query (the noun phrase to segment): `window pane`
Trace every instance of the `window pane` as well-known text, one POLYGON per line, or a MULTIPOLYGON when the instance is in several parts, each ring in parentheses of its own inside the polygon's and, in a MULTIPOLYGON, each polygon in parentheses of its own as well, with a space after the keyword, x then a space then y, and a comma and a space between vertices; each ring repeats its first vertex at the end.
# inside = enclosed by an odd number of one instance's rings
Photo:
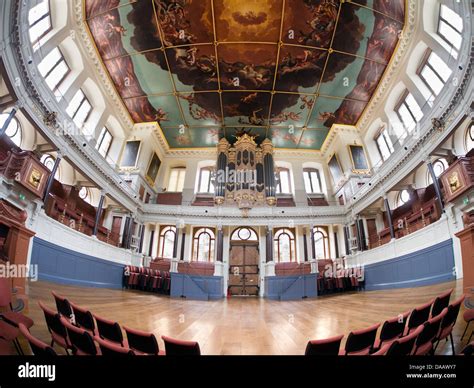
POLYGON ((168 191, 172 192, 176 192, 177 191, 179 175, 179 170, 177 169, 172 169, 169 180, 168 189, 168 191))
POLYGON ((460 32, 464 31, 463 30, 463 19, 455 12, 450 8, 445 5, 441 5, 440 10, 440 14, 443 19, 444 19, 460 32))
POLYGON ((201 171, 200 182, 199 192, 203 193, 207 193, 208 192, 210 177, 210 171, 205 169, 202 169, 201 171))
POLYGON ((404 125, 406 129, 410 131, 415 127, 416 123, 410 113, 406 105, 402 104, 398 111, 400 115, 404 125))
POLYGON ((290 184, 289 171, 287 170, 283 170, 279 172, 280 180, 280 185, 281 193, 287 194, 291 193, 290 184))
POLYGON ((417 122, 420 121, 423 116, 423 111, 422 113, 421 109, 412 94, 411 93, 406 97, 406 102, 411 112, 414 116, 417 122))
POLYGON ((78 91, 74 96, 68 106, 66 110, 69 116, 73 117, 76 112, 78 109, 82 101, 85 97, 82 91, 83 90, 78 90, 78 91))
POLYGON ((41 75, 44 76, 51 70, 62 57, 62 56, 58 48, 54 48, 50 53, 45 56, 38 66, 38 69, 41 75))
POLYGON ((44 0, 40 2, 37 5, 30 9, 28 16, 28 21, 30 26, 37 22, 40 18, 48 13, 49 13, 49 2, 48 0, 44 0))
POLYGON ((171 258, 173 257, 174 243, 175 233, 171 232, 173 231, 168 231, 164 236, 163 257, 166 258, 171 258))
POLYGON ((444 86, 443 82, 442 82, 429 66, 425 66, 421 72, 421 74, 427 84, 434 92, 437 96, 440 93, 444 86))
POLYGON ((310 173, 305 171, 303 174, 304 176, 304 181, 306 193, 313 193, 310 180, 310 173))
POLYGON ((74 117, 74 121, 78 127, 81 127, 84 123, 91 109, 91 107, 88 101, 84 99, 84 101, 77 112, 74 117))
POLYGON ((178 176, 179 176, 177 183, 177 186, 175 191, 180 192, 182 192, 183 191, 185 175, 185 171, 184 169, 180 169, 179 172, 178 176))
POLYGON ((98 151, 103 157, 107 157, 106 156, 110 147, 110 145, 112 141, 112 136, 107 130, 105 134, 98 150, 98 151))
POLYGON ((57 87, 64 77, 68 71, 68 67, 64 60, 62 60, 46 78, 46 82, 48 86, 51 90, 53 90, 57 87))
POLYGON ((450 26, 443 21, 441 20, 439 24, 439 33, 446 39, 448 43, 455 47, 458 51, 460 49, 462 42, 462 37, 460 33, 455 30, 450 26))
POLYGON ((446 83, 452 73, 452 71, 446 64, 436 53, 432 52, 429 57, 428 61, 436 71, 443 81, 446 83))
MULTIPOLYGON (((49 17, 46 17, 33 26, 29 29, 30 42, 35 42, 47 32, 51 27, 51 22, 49 17)), ((35 47, 36 50, 39 47, 35 47)))
POLYGON ((387 145, 383 136, 384 135, 380 135, 376 140, 378 145, 381 156, 384 161, 388 159, 390 156, 390 151, 387 145))

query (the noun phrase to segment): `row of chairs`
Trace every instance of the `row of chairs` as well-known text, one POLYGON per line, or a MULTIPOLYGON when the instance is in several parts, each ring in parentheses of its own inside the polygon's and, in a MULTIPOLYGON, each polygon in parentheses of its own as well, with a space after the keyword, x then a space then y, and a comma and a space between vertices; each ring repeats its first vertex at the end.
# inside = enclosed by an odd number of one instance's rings
POLYGON ((55 355, 56 353, 53 347, 55 344, 65 350, 66 354, 83 355, 195 355, 200 355, 199 343, 192 341, 182 341, 165 336, 161 337, 165 344, 165 351, 160 350, 157 339, 153 333, 146 332, 123 326, 126 336, 124 337, 121 326, 116 322, 97 316, 88 310, 73 303, 53 291, 57 312, 51 309, 41 302, 38 303, 44 314, 48 330, 51 336, 51 344, 47 344, 32 335, 26 326, 20 325, 20 331, 30 344, 33 354, 48 355, 55 355))
POLYGON ((123 287, 131 289, 137 289, 147 291, 169 294, 170 290, 171 277, 169 272, 157 270, 147 267, 129 266, 125 266, 123 276, 123 287))
POLYGON ((360 280, 355 276, 332 277, 328 277, 319 275, 317 280, 318 284, 318 294, 321 295, 337 292, 356 291, 365 288, 365 282, 360 280))
POLYGON ((383 325, 379 323, 365 329, 351 332, 347 339, 344 349, 339 349, 344 335, 342 335, 322 340, 309 341, 306 348, 305 355, 419 355, 433 354, 441 341, 450 338, 453 355, 455 354, 452 332, 460 310, 461 305, 465 299, 464 295, 449 305, 452 288, 433 300, 426 304, 388 320, 383 325), (377 333, 380 326, 382 327, 377 339, 377 333))

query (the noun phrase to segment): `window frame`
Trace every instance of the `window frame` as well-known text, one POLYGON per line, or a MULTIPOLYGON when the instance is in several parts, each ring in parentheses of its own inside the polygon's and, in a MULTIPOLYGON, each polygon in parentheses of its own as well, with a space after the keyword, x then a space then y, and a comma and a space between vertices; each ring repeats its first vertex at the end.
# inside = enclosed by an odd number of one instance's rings
POLYGON ((237 242, 258 242, 259 238, 257 233, 254 229, 250 227, 243 226, 238 228, 237 228, 232 232, 231 236, 230 241, 237 242), (242 238, 239 233, 243 230, 249 230, 250 232, 250 236, 246 239, 242 238))
POLYGON ((170 171, 168 181, 167 191, 170 192, 175 192, 182 193, 184 188, 184 185, 186 173, 186 168, 184 167, 179 167, 178 166, 170 168, 170 171), (176 190, 170 190, 171 184, 172 175, 174 171, 177 171, 178 177, 177 175, 176 184, 176 190), (183 186, 180 191, 179 189, 179 183, 181 178, 181 174, 184 174, 183 182, 183 186))
MULTIPOLYGON (((460 17, 462 17, 449 7, 447 5, 440 3, 440 6, 438 16, 438 23, 436 32, 439 37, 456 53, 454 57, 457 59, 458 54, 460 49, 453 45, 453 43, 440 31, 440 27, 442 22, 444 23, 451 28, 460 35, 461 39, 461 46, 462 44, 463 38, 462 34, 463 30, 459 31, 459 29, 451 24, 451 22, 450 22, 442 16, 442 8, 443 6, 449 9, 460 17)), ((463 24, 463 28, 464 30, 464 26, 463 24)))
POLYGON ((199 262, 214 262, 215 251, 216 247, 216 233, 215 228, 205 227, 195 227, 193 230, 192 256, 192 261, 199 262), (199 260, 199 251, 200 237, 205 234, 209 235, 209 251, 207 260, 199 260))
MULTIPOLYGON (((425 53, 419 67, 418 68, 416 73, 420 78, 431 93, 434 100, 441 92, 437 93, 436 92, 431 85, 431 83, 427 80, 423 74, 423 70, 427 67, 431 70, 443 85, 443 88, 447 83, 452 74, 452 70, 446 82, 441 75, 430 62, 431 55, 436 55, 432 49, 428 48, 425 53)), ((440 57, 439 59, 444 63, 445 63, 440 57)), ((430 101, 428 98, 428 102, 430 101)))
POLYGON ((107 157, 113 142, 114 138, 112 134, 105 125, 101 131, 99 135, 99 137, 95 147, 99 154, 105 158, 107 157), (110 141, 104 154, 102 154, 100 150, 104 141, 104 139, 107 134, 111 135, 110 136, 110 141))
POLYGON ((84 125, 88 120, 91 114, 93 109, 91 104, 88 98, 82 89, 79 89, 76 93, 73 98, 73 100, 77 93, 81 92, 82 93, 83 97, 77 107, 73 115, 70 115, 71 118, 78 127, 82 128, 84 125), (81 108, 86 100, 90 107, 90 108, 87 114, 81 124, 81 125, 76 124, 75 118, 77 114, 81 109, 81 108))
POLYGON ((214 194, 215 192, 215 187, 212 183, 212 174, 214 170, 214 167, 210 166, 206 166, 199 169, 198 180, 198 188, 197 193, 202 194, 214 194), (207 191, 201 191, 202 176, 204 171, 208 171, 209 173, 209 179, 207 183, 207 191), (211 188, 212 186, 212 190, 211 192, 211 188))
POLYGON ((330 249, 329 232, 327 228, 323 226, 314 226, 312 230, 313 236, 313 240, 315 256, 316 256, 315 259, 318 259, 317 251, 318 253, 316 242, 317 244, 316 235, 317 234, 321 234, 323 239, 323 243, 324 255, 322 259, 320 260, 328 259, 331 257, 330 254, 330 249))
POLYGON ((321 177, 319 169, 313 167, 309 167, 307 168, 303 168, 303 179, 305 186, 305 190, 307 194, 322 194, 323 192, 321 177), (313 172, 314 173, 316 174, 317 183, 319 187, 319 191, 315 191, 313 181, 311 177, 313 172), (311 188, 310 192, 307 191, 306 184, 305 175, 306 173, 308 177, 308 181, 311 188))
POLYGON ((293 189, 292 185, 291 178, 290 168, 286 167, 278 167, 278 183, 276 186, 276 191, 275 191, 277 195, 292 195, 293 193, 293 189), (288 187, 289 191, 287 192, 282 192, 281 187, 281 178, 280 173, 285 172, 288 176, 288 187))
POLYGON ((279 263, 282 262, 287 262, 281 260, 280 243, 280 239, 282 235, 288 236, 289 240, 289 252, 290 258, 289 262, 297 262, 296 241, 296 237, 295 228, 289 228, 283 227, 285 228, 279 228, 275 230, 273 241, 274 253, 274 261, 279 263))
MULTIPOLYGON (((424 115, 418 121, 415 115, 407 101, 407 100, 410 95, 414 98, 414 96, 406 88, 395 107, 395 112, 397 116, 402 124, 406 134, 407 135, 411 133, 415 130, 417 125, 424 115), (403 106, 407 109, 415 124, 413 128, 409 129, 402 116, 400 112, 399 112, 402 106, 403 106)), ((421 112, 421 107, 420 107, 415 98, 415 101, 421 112)))
MULTIPOLYGON (((41 47, 40 42, 45 36, 53 30, 51 15, 51 7, 50 0, 44 0, 47 5, 47 12, 37 19, 31 24, 30 23, 28 19, 28 31, 29 39, 30 43, 33 48, 34 52, 35 51, 41 47), (31 39, 30 30, 36 25, 46 18, 46 16, 49 20, 49 27, 40 35, 34 40, 31 39)), ((29 14, 28 12, 28 16, 29 18, 29 14)), ((36 6, 39 5, 38 3, 36 6)), ((28 10, 31 11, 32 9, 28 10)))
POLYGON ((48 68, 44 75, 41 75, 50 90, 55 94, 58 92, 60 87, 65 80, 71 73, 71 69, 68 64, 60 48, 55 46, 43 59, 44 61, 54 50, 58 50, 59 54, 59 58, 54 64, 54 65, 48 68), (47 79, 51 74, 63 61, 67 69, 66 71, 59 80, 52 89, 48 84, 47 79))
POLYGON ((157 252, 157 257, 160 258, 172 259, 173 258, 173 254, 175 242, 177 237, 177 233, 176 226, 172 225, 161 225, 160 227, 158 243, 157 252), (164 256, 165 246, 167 241, 171 241, 170 240, 166 240, 166 235, 171 232, 174 236, 172 240, 172 246, 173 248, 171 257, 164 256))
POLYGON ((376 134, 374 137, 374 141, 376 145, 377 149, 382 160, 384 162, 389 159, 392 154, 393 154, 394 150, 393 144, 387 132, 387 128, 386 127, 382 127, 376 134), (389 155, 385 158, 379 144, 378 139, 379 139, 382 138, 389 152, 389 155), (389 145, 388 140, 390 140, 390 144, 389 145))
MULTIPOLYGON (((21 124, 19 120, 14 116, 13 115, 12 119, 9 124, 4 133, 12 142, 14 144, 21 149, 21 145, 23 140, 23 129, 21 124), (15 123, 16 127, 15 133, 12 135, 8 134, 8 130, 12 124, 13 123, 15 123), (17 145, 17 143, 14 139, 17 135, 18 133, 19 135, 19 142, 17 145)), ((0 116, 4 116, 5 117, 5 121, 3 122, 1 126, 3 126, 8 118, 9 114, 11 113, 2 112, 4 113, 0 113, 0 116)))

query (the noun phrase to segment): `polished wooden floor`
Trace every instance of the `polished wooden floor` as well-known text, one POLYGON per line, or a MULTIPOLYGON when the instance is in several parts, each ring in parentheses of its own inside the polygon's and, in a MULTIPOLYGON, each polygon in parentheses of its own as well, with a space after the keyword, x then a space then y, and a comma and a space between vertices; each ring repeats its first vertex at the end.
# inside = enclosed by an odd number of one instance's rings
MULTIPOLYGON (((161 334, 199 342, 203 355, 303 355, 308 339, 318 339, 340 334, 347 334, 352 330, 361 329, 394 316, 427 302, 445 290, 454 287, 451 301, 462 294, 462 281, 455 281, 431 286, 407 289, 337 294, 309 300, 286 302, 271 301, 258 298, 233 298, 210 302, 170 299, 169 297, 137 291, 84 288, 42 282, 30 283, 28 293, 30 299, 28 315, 34 319, 35 323, 31 330, 33 334, 48 342, 50 337, 37 301, 41 300, 54 308, 54 303, 50 291, 55 290, 77 304, 87 307, 96 314, 134 328, 154 332, 162 347, 161 334)), ((463 306, 454 331, 456 353, 466 345, 459 342, 466 323, 462 320, 463 306)), ((449 343, 442 343, 435 354, 451 354, 449 343)))

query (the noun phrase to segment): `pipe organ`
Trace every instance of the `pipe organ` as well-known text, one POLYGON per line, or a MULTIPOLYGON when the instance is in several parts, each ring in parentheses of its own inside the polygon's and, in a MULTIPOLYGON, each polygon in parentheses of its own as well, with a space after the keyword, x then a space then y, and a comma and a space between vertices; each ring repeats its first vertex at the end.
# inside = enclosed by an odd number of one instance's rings
POLYGON ((276 204, 275 190, 275 173, 273 157, 273 144, 269 139, 265 139, 260 146, 256 144, 254 136, 245 133, 240 136, 236 136, 236 142, 231 145, 225 137, 218 142, 218 155, 215 182, 215 204, 220 205, 237 205, 242 211, 244 216, 247 216, 250 209, 256 206, 262 206, 266 204, 272 206, 276 204))

